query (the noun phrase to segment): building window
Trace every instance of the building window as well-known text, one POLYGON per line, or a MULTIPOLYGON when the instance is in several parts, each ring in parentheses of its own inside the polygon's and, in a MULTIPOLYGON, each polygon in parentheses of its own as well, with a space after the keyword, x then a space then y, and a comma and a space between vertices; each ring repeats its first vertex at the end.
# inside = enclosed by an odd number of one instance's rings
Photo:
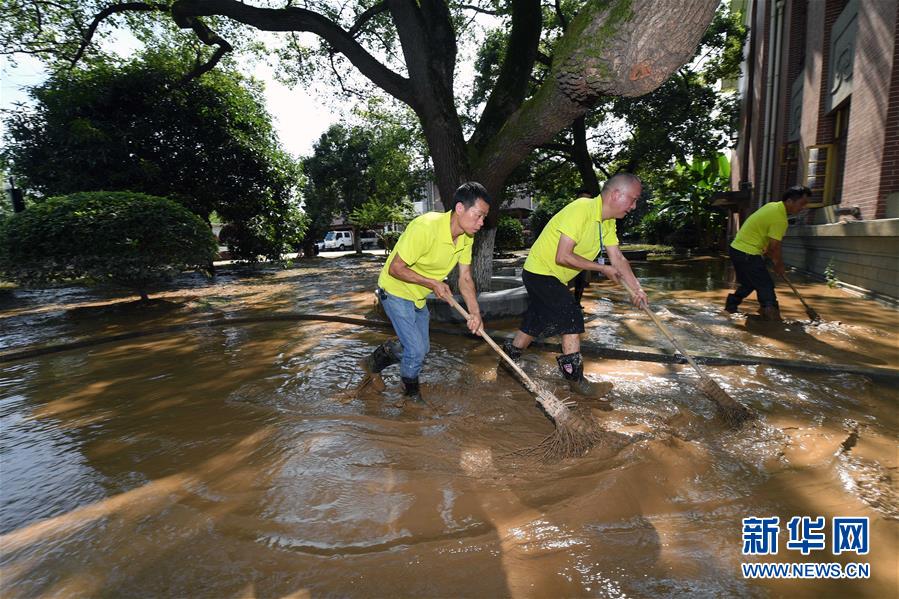
POLYGON ((801 174, 801 163, 799 153, 799 142, 788 142, 781 145, 780 152, 780 163, 782 168, 784 187, 789 187, 799 183, 801 174))
POLYGON ((819 207, 831 204, 833 196, 833 174, 835 161, 835 144, 823 144, 808 146, 804 178, 805 184, 813 192, 808 207, 819 207))
POLYGON ((831 115, 834 120, 834 141, 835 151, 833 171, 832 198, 832 203, 839 204, 842 200, 842 195, 848 132, 848 127, 850 112, 850 103, 847 101, 844 105, 836 109, 831 115))

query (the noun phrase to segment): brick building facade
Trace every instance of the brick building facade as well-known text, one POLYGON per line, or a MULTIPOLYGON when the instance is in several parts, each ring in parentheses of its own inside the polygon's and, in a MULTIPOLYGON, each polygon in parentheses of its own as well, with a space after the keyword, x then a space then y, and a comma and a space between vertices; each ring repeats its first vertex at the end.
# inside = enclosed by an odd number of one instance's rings
POLYGON ((874 294, 899 299, 899 42, 899 13, 896 0, 745 0, 734 2, 744 13, 750 32, 741 84, 742 100, 739 142, 733 157, 733 187, 744 201, 733 215, 734 224, 768 201, 779 199, 788 186, 800 184, 813 188, 813 204, 792 223, 784 240, 784 257, 788 265, 822 276, 828 267, 842 282, 874 294))

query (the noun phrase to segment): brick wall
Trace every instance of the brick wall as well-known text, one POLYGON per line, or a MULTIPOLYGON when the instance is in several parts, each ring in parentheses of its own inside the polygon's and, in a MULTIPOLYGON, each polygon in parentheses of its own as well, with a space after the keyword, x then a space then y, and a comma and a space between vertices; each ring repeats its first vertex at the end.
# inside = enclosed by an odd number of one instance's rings
POLYGON ((790 30, 790 7, 786 2, 783 8, 781 28, 783 37, 779 65, 775 65, 774 76, 779 78, 775 86, 777 90, 777 96, 774 100, 774 109, 771 126, 775 128, 771 140, 774 146, 772 156, 772 163, 769 167, 769 177, 768 190, 762 202, 779 199, 779 182, 782 176, 782 170, 780 156, 780 147, 785 137, 786 122, 788 121, 788 111, 790 88, 787 79, 789 47, 790 41, 788 37, 790 30))
POLYGON ((843 184, 842 205, 859 207, 863 219, 874 219, 877 213, 880 182, 884 168, 884 142, 890 91, 890 74, 893 70, 894 40, 896 13, 896 1, 864 2, 858 14, 858 33, 856 41, 853 71, 852 95, 843 184))
MULTIPOLYGON (((756 103, 755 107, 751 133, 752 145, 752 163, 751 180, 753 181, 756 195, 762 192, 758 188, 761 177, 761 171, 765 146, 764 134, 766 119, 766 108, 765 104, 766 84, 768 72, 768 55, 771 50, 768 43, 770 32, 770 14, 773 9, 773 2, 763 2, 764 10, 758 10, 755 27, 759 35, 757 39, 757 57, 753 96, 756 103)), ((750 212, 759 206, 766 199, 756 197, 750 212)))
POLYGON ((821 50, 824 44, 825 32, 824 22, 826 17, 824 2, 808 2, 806 16, 805 81, 803 96, 802 119, 800 137, 800 153, 803 164, 807 159, 806 147, 817 143, 819 127, 819 121, 822 117, 823 111, 823 95, 820 90, 826 85, 824 81, 826 65, 821 50))
POLYGON ((846 4, 847 0, 826 0, 824 14, 823 30, 820 45, 816 50, 821 52, 822 64, 820 86, 817 91, 819 95, 817 129, 814 144, 825 144, 834 142, 834 119, 826 114, 826 98, 828 91, 828 73, 830 66, 830 51, 831 31, 833 26, 846 4))
POLYGON ((780 152, 787 140, 787 135, 790 129, 790 94, 793 83, 802 72, 806 53, 806 36, 808 0, 795 0, 787 4, 785 16, 784 61, 786 66, 782 69, 780 120, 778 128, 777 142, 778 146, 775 157, 775 165, 776 175, 773 181, 771 197, 778 200, 787 188, 798 183, 797 177, 801 176, 802 169, 797 165, 790 166, 782 164, 780 152))
MULTIPOLYGON (((882 165, 875 218, 887 218, 887 197, 892 194, 899 193, 899 43, 894 43, 891 74, 891 81, 889 91, 884 142, 882 165)), ((894 20, 893 37, 899 34, 899 9, 897 8, 894 20)))
POLYGON ((787 76, 784 82, 788 88, 802 71, 806 53, 806 40, 808 0, 795 0, 789 4, 789 18, 787 60, 787 76))

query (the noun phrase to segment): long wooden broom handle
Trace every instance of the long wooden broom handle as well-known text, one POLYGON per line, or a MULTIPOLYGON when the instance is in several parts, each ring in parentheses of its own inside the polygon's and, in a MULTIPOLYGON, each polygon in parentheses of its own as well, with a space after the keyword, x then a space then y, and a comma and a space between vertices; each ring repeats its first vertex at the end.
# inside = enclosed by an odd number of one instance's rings
MULTIPOLYGON (((477 332, 515 371, 522 379, 531 391, 537 391, 537 386, 528 376, 496 343, 484 330, 482 326, 477 332)), ((466 311, 452 296, 446 301, 464 317, 467 321, 470 315, 466 311)))
POLYGON ((811 310, 809 306, 793 284, 792 283, 785 273, 781 275, 784 280, 790 287, 796 296, 800 301, 808 313, 811 310))
MULTIPOLYGON (((651 311, 647 305, 642 308, 651 318, 659 329, 668 339, 674 346, 681 355, 685 357, 691 366, 698 372, 703 375, 702 371, 687 351, 681 345, 678 341, 655 313, 651 311)), ((636 294, 634 291, 622 277, 619 281, 632 297, 636 294)))

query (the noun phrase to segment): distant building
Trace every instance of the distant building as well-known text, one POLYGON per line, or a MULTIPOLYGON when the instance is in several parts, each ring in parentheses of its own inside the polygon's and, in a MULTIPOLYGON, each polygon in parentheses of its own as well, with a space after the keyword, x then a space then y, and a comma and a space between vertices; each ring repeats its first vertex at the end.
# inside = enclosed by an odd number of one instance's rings
POLYGON ((731 208, 729 232, 733 234, 741 221, 766 202, 779 200, 786 188, 800 184, 813 189, 813 204, 790 227, 784 241, 785 263, 821 276, 829 267, 840 281, 879 294, 899 299, 899 57, 897 0, 737 0, 732 4, 743 11, 750 33, 745 49, 745 61, 740 86, 742 99, 739 140, 732 162, 732 190, 727 200, 718 203, 731 208))
MULTIPOLYGON (((505 200, 500 209, 500 214, 508 214, 517 218, 527 217, 533 210, 533 197, 523 189, 512 188, 506 191, 505 200)), ((435 183, 427 182, 421 200, 413 203, 416 214, 422 214, 429 211, 444 211, 449 210, 444 205, 440 197, 439 191, 435 183)))

